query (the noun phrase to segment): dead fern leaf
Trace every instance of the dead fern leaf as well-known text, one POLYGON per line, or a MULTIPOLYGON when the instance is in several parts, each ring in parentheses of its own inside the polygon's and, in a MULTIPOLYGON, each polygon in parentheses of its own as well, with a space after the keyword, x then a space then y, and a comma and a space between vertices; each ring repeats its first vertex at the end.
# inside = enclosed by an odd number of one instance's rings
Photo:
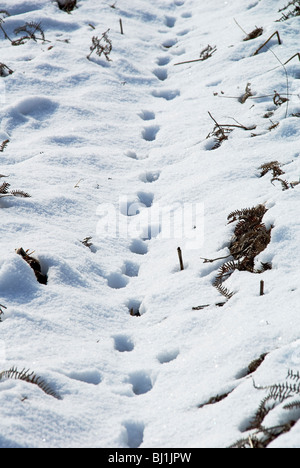
POLYGON ((37 376, 34 372, 30 372, 29 369, 27 371, 25 368, 20 371, 15 367, 13 367, 8 370, 2 371, 0 374, 0 381, 6 379, 15 379, 24 381, 33 384, 37 385, 43 392, 57 399, 61 399, 60 395, 53 390, 41 377, 37 376))

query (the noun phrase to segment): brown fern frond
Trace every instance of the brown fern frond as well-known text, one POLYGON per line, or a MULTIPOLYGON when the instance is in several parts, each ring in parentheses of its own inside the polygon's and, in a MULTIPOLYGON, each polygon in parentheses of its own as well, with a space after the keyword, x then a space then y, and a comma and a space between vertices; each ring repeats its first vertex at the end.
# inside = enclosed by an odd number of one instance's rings
POLYGON ((283 192, 284 191, 289 189, 290 187, 290 186, 289 182, 278 177, 273 177, 271 181, 272 185, 274 185, 273 182, 275 181, 279 181, 281 184, 283 192))
POLYGON ((42 284, 46 285, 48 280, 47 275, 43 274, 41 270, 41 266, 38 260, 27 254, 29 253, 25 252, 23 248, 18 248, 20 249, 16 249, 16 253, 22 257, 29 265, 34 271, 37 281, 42 284))
POLYGON ((31 22, 26 22, 25 24, 15 29, 15 34, 17 35, 21 33, 25 33, 22 37, 13 41, 12 40, 12 45, 19 45, 24 44, 26 40, 30 40, 31 39, 35 41, 40 40, 45 41, 45 37, 44 32, 41 26, 41 23, 31 22), (38 36, 40 35, 41 37, 38 36))
POLYGON ((24 368, 20 371, 15 367, 13 367, 8 370, 2 371, 0 374, 0 381, 3 379, 15 379, 20 380, 37 385, 43 392, 57 399, 61 399, 60 395, 57 394, 41 377, 36 375, 34 372, 30 372, 29 370, 24 368))
POLYGON ((57 0, 57 2, 59 9, 68 13, 70 13, 76 8, 77 4, 77 0, 67 0, 63 1, 57 0))
POLYGON ((256 27, 253 31, 248 34, 247 35, 243 40, 244 41, 248 41, 256 38, 262 35, 263 33, 263 28, 261 27, 256 27))
POLYGON ((10 186, 10 184, 6 182, 4 182, 0 187, 0 194, 8 194, 8 189, 10 186))
POLYGON ((220 284, 214 284, 214 285, 219 292, 228 300, 232 298, 235 293, 233 292, 231 292, 225 287, 220 284))
POLYGON ((10 140, 7 139, 3 141, 0 145, 0 152, 3 152, 10 140))
POLYGON ((31 198, 31 195, 30 195, 26 192, 18 190, 14 190, 10 192, 13 196, 18 197, 27 198, 31 198))
POLYGON ((216 286, 222 283, 231 276, 232 273, 237 269, 239 269, 239 263, 237 263, 233 261, 230 261, 225 263, 219 268, 217 276, 214 283, 213 282, 214 286, 216 286))
POLYGON ((280 167, 282 165, 277 161, 271 161, 271 162, 263 164, 259 167, 259 170, 261 170, 260 177, 261 177, 265 176, 268 172, 272 171, 273 177, 277 177, 283 174, 285 174, 284 173, 280 167))
POLYGON ((4 63, 0 63, 0 75, 1 77, 5 77, 13 73, 13 70, 12 70, 6 65, 4 63))
POLYGON ((242 220, 243 219, 248 221, 254 218, 255 219, 259 219, 261 220, 267 211, 267 209, 264 205, 260 204, 258 206, 235 211, 230 213, 228 216, 228 224, 229 224, 238 220, 242 220))

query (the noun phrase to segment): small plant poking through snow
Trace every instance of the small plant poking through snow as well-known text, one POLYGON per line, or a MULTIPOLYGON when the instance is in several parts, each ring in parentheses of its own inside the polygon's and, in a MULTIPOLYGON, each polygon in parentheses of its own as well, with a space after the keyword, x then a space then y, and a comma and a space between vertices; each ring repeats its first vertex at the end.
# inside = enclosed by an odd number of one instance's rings
POLYGON ((4 314, 3 309, 5 309, 6 311, 7 307, 1 304, 0 305, 0 322, 2 322, 2 317, 4 314))
MULTIPOLYGON (((272 226, 269 230, 262 221, 267 210, 263 204, 252 208, 237 210, 229 214, 228 219, 228 224, 238 221, 229 247, 230 253, 226 258, 234 258, 226 262, 220 267, 216 278, 213 284, 224 297, 228 300, 235 294, 229 291, 223 284, 232 274, 235 270, 242 271, 248 271, 252 273, 261 273, 272 268, 272 265, 268 263, 261 263, 260 267, 255 268, 255 260, 256 256, 266 249, 271 239, 271 232, 272 226)), ((204 259, 204 262, 212 262, 219 259, 212 260, 204 259)))
POLYGON ((7 379, 15 379, 24 381, 33 384, 37 385, 43 392, 55 398, 60 400, 61 398, 41 377, 37 376, 34 372, 30 372, 24 369, 19 372, 17 368, 13 367, 8 370, 0 372, 0 381, 7 379))
POLYGON ((40 23, 32 22, 26 22, 24 25, 17 28, 14 31, 16 35, 23 34, 21 35, 23 36, 18 39, 12 41, 12 45, 19 45, 23 44, 28 40, 34 40, 35 42, 38 40, 45 41, 45 35, 40 23))
POLYGON ((68 13, 71 13, 77 6, 77 0, 57 0, 57 2, 59 9, 68 13))
POLYGON ((103 53, 107 61, 111 61, 110 57, 109 56, 112 50, 112 43, 110 39, 108 37, 108 33, 110 30, 109 28, 107 31, 102 34, 101 39, 97 36, 93 36, 92 40, 92 44, 90 47, 90 53, 87 57, 89 60, 93 52, 95 52, 100 58, 103 53))
POLYGON ((5 197, 12 196, 26 198, 30 198, 30 195, 24 191, 16 190, 9 191, 10 184, 6 182, 3 182, 0 186, 0 198, 5 197))
POLYGON ((5 77, 13 73, 13 69, 12 71, 8 66, 3 63, 0 63, 0 77, 5 77))
POLYGON ((35 274, 37 281, 42 284, 46 285, 48 280, 47 275, 44 275, 41 270, 42 270, 39 261, 28 254, 28 250, 26 251, 25 252, 23 248, 18 248, 20 249, 16 249, 16 253, 22 257, 29 265, 33 270, 35 274))
POLYGON ((300 0, 291 0, 293 1, 289 1, 289 3, 281 9, 278 11, 282 13, 281 19, 277 20, 278 22, 287 20, 293 17, 300 16, 300 0), (292 7, 292 9, 289 8, 292 7))
POLYGON ((254 386, 257 390, 268 390, 267 394, 262 400, 247 430, 252 431, 247 437, 236 442, 229 448, 265 448, 274 440, 281 435, 290 431, 300 417, 300 375, 299 371, 289 370, 285 382, 271 385, 266 387, 254 386), (282 415, 280 419, 280 423, 271 426, 265 423, 267 416, 276 408, 280 406, 282 415))

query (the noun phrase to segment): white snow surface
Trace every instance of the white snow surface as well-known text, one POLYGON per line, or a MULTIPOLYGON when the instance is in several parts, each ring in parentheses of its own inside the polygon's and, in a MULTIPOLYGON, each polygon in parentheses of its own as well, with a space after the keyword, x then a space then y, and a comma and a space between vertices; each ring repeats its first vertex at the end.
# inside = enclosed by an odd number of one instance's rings
MULTIPOLYGON (((10 140, 0 155, 0 183, 9 182, 11 190, 28 191, 30 198, 1 196, 0 303, 5 307, 0 326, 0 372, 12 368, 33 370, 60 396, 58 400, 30 382, 2 377, 0 381, 0 447, 199 448, 225 448, 252 433, 247 428, 266 392, 255 387, 285 382, 288 370, 300 371, 299 303, 300 185, 285 191, 278 180, 271 183, 271 173, 260 178, 259 166, 277 159, 282 165, 284 181, 299 181, 300 99, 300 70, 297 56, 285 66, 281 65, 298 51, 299 16, 278 23, 283 0, 212 1, 181 0, 79 0, 71 15, 59 9, 55 0, 2 0, 1 7, 10 14, 2 24, 8 36, 16 38, 14 30, 28 22, 40 22, 46 40, 28 40, 14 47, 0 30, 1 61, 15 72, 1 78, 0 142, 10 140), (272 228, 270 244, 256 261, 272 262, 272 269, 259 274, 235 271, 224 285, 236 293, 222 308, 214 305, 225 300, 212 284, 224 260, 204 264, 203 258, 226 257, 234 227, 226 218, 231 212, 264 203, 268 210, 263 221, 272 228), (187 211, 196 206, 204 208, 194 227, 186 221, 184 235, 166 232, 166 219, 181 206, 187 211), (208 112, 221 124, 241 124, 252 131, 236 127, 218 149, 212 149, 214 123, 208 112), (33 254, 48 277, 47 285, 39 284, 31 268, 14 250, 21 247, 33 254), (95 53, 87 60, 93 36, 101 37, 106 30, 113 47, 108 59, 95 53), (208 45, 217 47, 209 59, 175 66, 179 62, 196 60, 208 45), (129 233, 106 231, 107 212, 111 228, 116 220, 129 233), (251 375, 247 372, 249 363, 267 353, 261 365, 251 375), (256 27, 263 27, 263 35, 247 42, 243 38, 256 27), (252 55, 277 29, 282 45, 274 38, 256 55, 252 55), (273 101, 274 91, 290 100, 277 107, 273 101), (253 95, 243 103, 239 102, 249 82, 253 95), (182 248, 184 270, 180 272, 177 248, 182 248), (229 396, 214 404, 204 404, 225 393, 229 396), (265 295, 260 297, 260 280, 265 282, 265 295), (90 248, 82 244, 84 238, 92 236, 90 248), (139 311, 141 316, 132 316, 129 310, 139 311), (198 311, 192 307, 210 305, 198 311), (120 33, 120 18, 125 34, 120 33)), ((268 447, 300 448, 300 421, 287 432, 274 440, 268 447)), ((274 425, 283 419, 284 409, 276 408, 267 415, 274 425)))

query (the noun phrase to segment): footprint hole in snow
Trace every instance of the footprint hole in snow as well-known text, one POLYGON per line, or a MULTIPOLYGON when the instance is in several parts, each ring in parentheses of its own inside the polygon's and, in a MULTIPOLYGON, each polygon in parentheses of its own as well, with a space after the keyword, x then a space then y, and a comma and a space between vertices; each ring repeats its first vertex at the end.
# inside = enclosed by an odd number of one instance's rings
POLYGON ((139 116, 142 120, 147 121, 151 120, 155 120, 155 113, 153 111, 143 110, 139 113, 138 114, 139 116))
POLYGON ((160 171, 151 171, 144 173, 139 176, 140 180, 145 183, 151 183, 155 182, 159 179, 160 175, 160 171))
POLYGON ((129 337, 126 335, 117 335, 113 337, 114 341, 114 349, 120 352, 129 352, 133 351, 134 347, 134 344, 130 337, 129 337))
POLYGON ((153 96, 158 98, 162 98, 168 101, 170 101, 174 99, 179 96, 180 96, 180 91, 178 90, 171 90, 168 89, 164 90, 154 90, 152 93, 153 96))
POLYGON ((165 16, 165 20, 164 22, 167 27, 172 28, 174 27, 176 22, 176 18, 172 16, 165 16))
POLYGON ((161 128, 157 125, 153 125, 149 127, 145 127, 142 131, 142 138, 146 141, 150 142, 156 140, 156 137, 160 129, 161 128))
POLYGON ((177 349, 173 349, 171 350, 165 350, 161 352, 157 355, 157 359, 161 364, 165 364, 170 362, 174 360, 178 357, 179 353, 179 350, 177 349))
POLYGON ((147 393, 152 390, 153 386, 153 382, 151 377, 149 373, 146 371, 140 370, 142 371, 136 371, 130 374, 128 378, 128 381, 132 386, 133 393, 136 395, 141 395, 147 393))
POLYGON ((157 65, 161 66, 165 66, 165 65, 169 64, 169 63, 171 60, 171 58, 167 55, 165 56, 158 57, 156 61, 157 65))
POLYGON ((131 316, 139 316, 143 315, 146 311, 146 309, 141 300, 135 299, 131 299, 127 301, 126 306, 131 316))
POLYGON ((151 72, 161 81, 165 81, 168 77, 168 72, 165 68, 160 67, 160 68, 155 69, 151 72))
POLYGON ((128 278, 127 278, 121 274, 117 273, 112 273, 108 276, 107 280, 108 286, 113 289, 121 289, 126 287, 129 281, 128 278))
POLYGON ((133 239, 130 246, 130 251, 138 255, 146 255, 148 252, 148 247, 146 243, 139 239, 133 239))
POLYGON ((158 237, 161 232, 161 225, 158 223, 154 223, 152 224, 151 224, 141 227, 141 239, 145 241, 150 240, 154 238, 158 237))
POLYGON ((123 266, 122 270, 123 274, 129 277, 137 277, 139 273, 139 266, 138 264, 131 261, 126 261, 123 266))
POLYGON ((68 377, 73 380, 75 380, 89 384, 95 385, 99 385, 101 383, 102 379, 101 374, 96 370, 85 370, 81 371, 72 371, 68 373, 64 374, 68 377))
POLYGON ((154 198, 154 194, 153 193, 139 192, 137 194, 140 201, 140 202, 148 208, 149 208, 152 206, 154 198))
POLYGON ((162 48, 163 47, 167 49, 171 48, 172 47, 177 44, 177 39, 172 38, 168 38, 170 39, 166 39, 162 44, 162 48))
POLYGON ((132 449, 135 448, 139 448, 143 441, 144 435, 144 429, 145 427, 143 423, 138 421, 134 421, 130 420, 132 421, 126 421, 122 424, 125 430, 124 441, 127 446, 132 449))
POLYGON ((137 156, 136 152, 130 150, 126 152, 125 155, 129 158, 133 159, 138 160, 138 156, 137 156))

